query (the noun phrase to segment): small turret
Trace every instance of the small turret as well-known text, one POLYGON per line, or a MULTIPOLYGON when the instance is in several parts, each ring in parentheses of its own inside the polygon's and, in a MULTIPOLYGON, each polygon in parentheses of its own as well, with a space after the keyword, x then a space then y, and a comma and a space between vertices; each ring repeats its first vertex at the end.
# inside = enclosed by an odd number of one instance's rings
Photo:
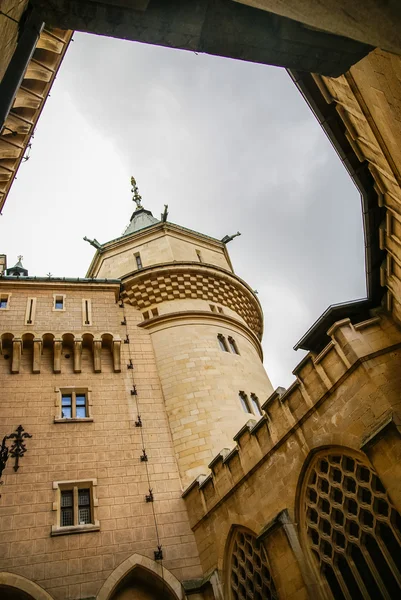
POLYGON ((5 270, 5 274, 8 276, 21 277, 27 277, 28 275, 28 270, 23 267, 22 262, 23 256, 19 255, 17 263, 12 267, 9 268, 5 270))

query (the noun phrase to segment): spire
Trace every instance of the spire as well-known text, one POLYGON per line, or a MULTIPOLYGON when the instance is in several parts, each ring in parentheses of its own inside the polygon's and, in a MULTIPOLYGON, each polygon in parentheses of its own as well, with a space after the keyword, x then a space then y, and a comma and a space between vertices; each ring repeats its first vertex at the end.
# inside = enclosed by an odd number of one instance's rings
POLYGON ((136 203, 137 207, 136 211, 137 210, 139 210, 143 208, 141 204, 142 197, 139 193, 136 181, 134 177, 132 175, 131 180, 131 185, 132 187, 131 192, 133 193, 133 197, 132 200, 136 203))
POLYGON ((137 184, 135 178, 131 176, 131 184, 132 188, 131 191, 133 195, 132 199, 136 204, 136 208, 131 217, 130 222, 123 235, 131 234, 155 224, 160 222, 157 218, 153 217, 151 211, 144 209, 141 202, 142 198, 139 192, 137 184))
POLYGON ((20 255, 16 258, 18 259, 16 264, 12 267, 8 268, 5 273, 8 276, 18 276, 16 277, 24 276, 28 276, 28 270, 24 268, 22 264, 23 257, 24 256, 20 255))

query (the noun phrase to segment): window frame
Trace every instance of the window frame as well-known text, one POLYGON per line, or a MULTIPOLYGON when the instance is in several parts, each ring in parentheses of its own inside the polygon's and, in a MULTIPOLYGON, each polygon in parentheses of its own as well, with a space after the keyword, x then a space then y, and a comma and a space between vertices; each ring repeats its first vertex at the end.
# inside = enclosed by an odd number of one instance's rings
POLYGON ((199 263, 203 263, 204 262, 203 259, 201 251, 202 250, 196 249, 196 253, 198 260, 199 263))
POLYGON ((223 334, 219 333, 218 335, 217 333, 217 337, 219 345, 221 351, 225 352, 230 353, 226 338, 225 337, 223 334))
POLYGON ((135 252, 134 255, 134 256, 136 263, 137 270, 139 270, 143 268, 143 264, 141 256, 139 252, 135 252))
POLYGON ((250 395, 250 400, 252 411, 255 415, 255 416, 259 417, 259 418, 263 416, 263 412, 260 404, 259 399, 256 394, 252 392, 250 395), (254 409, 256 406, 256 412, 254 409))
POLYGON ((9 310, 10 306, 10 302, 12 294, 10 293, 1 293, 0 296, 0 310, 9 310), (6 303, 6 306, 1 306, 2 301, 6 303))
POLYGON ((232 353, 236 355, 240 355, 236 341, 232 336, 228 336, 227 338, 229 347, 231 352, 232 353))
POLYGON ((57 395, 55 404, 57 412, 56 416, 54 418, 54 423, 70 423, 93 422, 92 411, 91 388, 75 387, 64 387, 62 388, 55 388, 57 395), (85 394, 85 407, 86 417, 76 417, 77 409, 77 396, 81 396, 85 394), (63 407, 62 402, 63 396, 71 396, 71 417, 63 417, 62 415, 63 407))
POLYGON ((253 414, 254 414, 251 409, 249 402, 249 399, 247 395, 244 391, 239 391, 238 396, 244 413, 252 415, 253 414), (246 407, 249 410, 245 410, 246 407))
POLYGON ((90 532, 96 531, 100 531, 100 523, 97 517, 98 500, 96 492, 97 483, 97 479, 57 481, 53 482, 53 489, 55 492, 55 500, 53 503, 53 510, 56 514, 56 524, 51 526, 51 536, 90 532), (73 503, 72 509, 73 515, 73 525, 62 525, 62 508, 61 504, 62 492, 68 492, 72 491, 73 503), (79 490, 89 489, 90 523, 78 523, 79 515, 79 490))
POLYGON ((65 312, 66 310, 66 294, 53 294, 53 311, 56 312, 65 312), (60 308, 56 307, 59 298, 62 298, 62 308, 60 308))

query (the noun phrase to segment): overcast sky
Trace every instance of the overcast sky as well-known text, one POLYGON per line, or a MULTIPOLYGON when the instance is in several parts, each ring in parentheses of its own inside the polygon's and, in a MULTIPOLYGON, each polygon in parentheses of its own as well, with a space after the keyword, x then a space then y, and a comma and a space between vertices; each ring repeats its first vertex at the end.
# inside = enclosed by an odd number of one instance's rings
POLYGON ((30 159, 22 164, 0 219, 2 252, 7 254, 9 266, 15 263, 17 254, 22 254, 30 275, 84 276, 93 255, 93 248, 81 239, 86 235, 103 243, 122 234, 132 213, 130 177, 135 175, 144 204, 157 218, 167 202, 170 221, 218 238, 240 230, 243 234, 228 245, 235 271, 257 291, 265 313, 264 362, 274 386, 291 384, 291 371, 304 355, 291 348, 329 305, 366 296, 360 196, 299 92, 283 69, 76 33, 61 67, 33 139, 30 159))

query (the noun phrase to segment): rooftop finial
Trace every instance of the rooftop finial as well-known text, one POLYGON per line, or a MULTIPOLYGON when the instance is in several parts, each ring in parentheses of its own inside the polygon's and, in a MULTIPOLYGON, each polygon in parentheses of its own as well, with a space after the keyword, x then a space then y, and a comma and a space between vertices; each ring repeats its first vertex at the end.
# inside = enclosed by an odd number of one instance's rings
POLYGON ((22 255, 18 255, 17 257, 19 262, 21 262, 23 260, 23 256, 22 255))
POLYGON ((137 207, 137 210, 142 209, 141 201, 142 197, 139 193, 136 181, 134 177, 132 175, 131 179, 131 183, 132 187, 131 191, 133 194, 133 196, 132 200, 136 203, 137 207))

